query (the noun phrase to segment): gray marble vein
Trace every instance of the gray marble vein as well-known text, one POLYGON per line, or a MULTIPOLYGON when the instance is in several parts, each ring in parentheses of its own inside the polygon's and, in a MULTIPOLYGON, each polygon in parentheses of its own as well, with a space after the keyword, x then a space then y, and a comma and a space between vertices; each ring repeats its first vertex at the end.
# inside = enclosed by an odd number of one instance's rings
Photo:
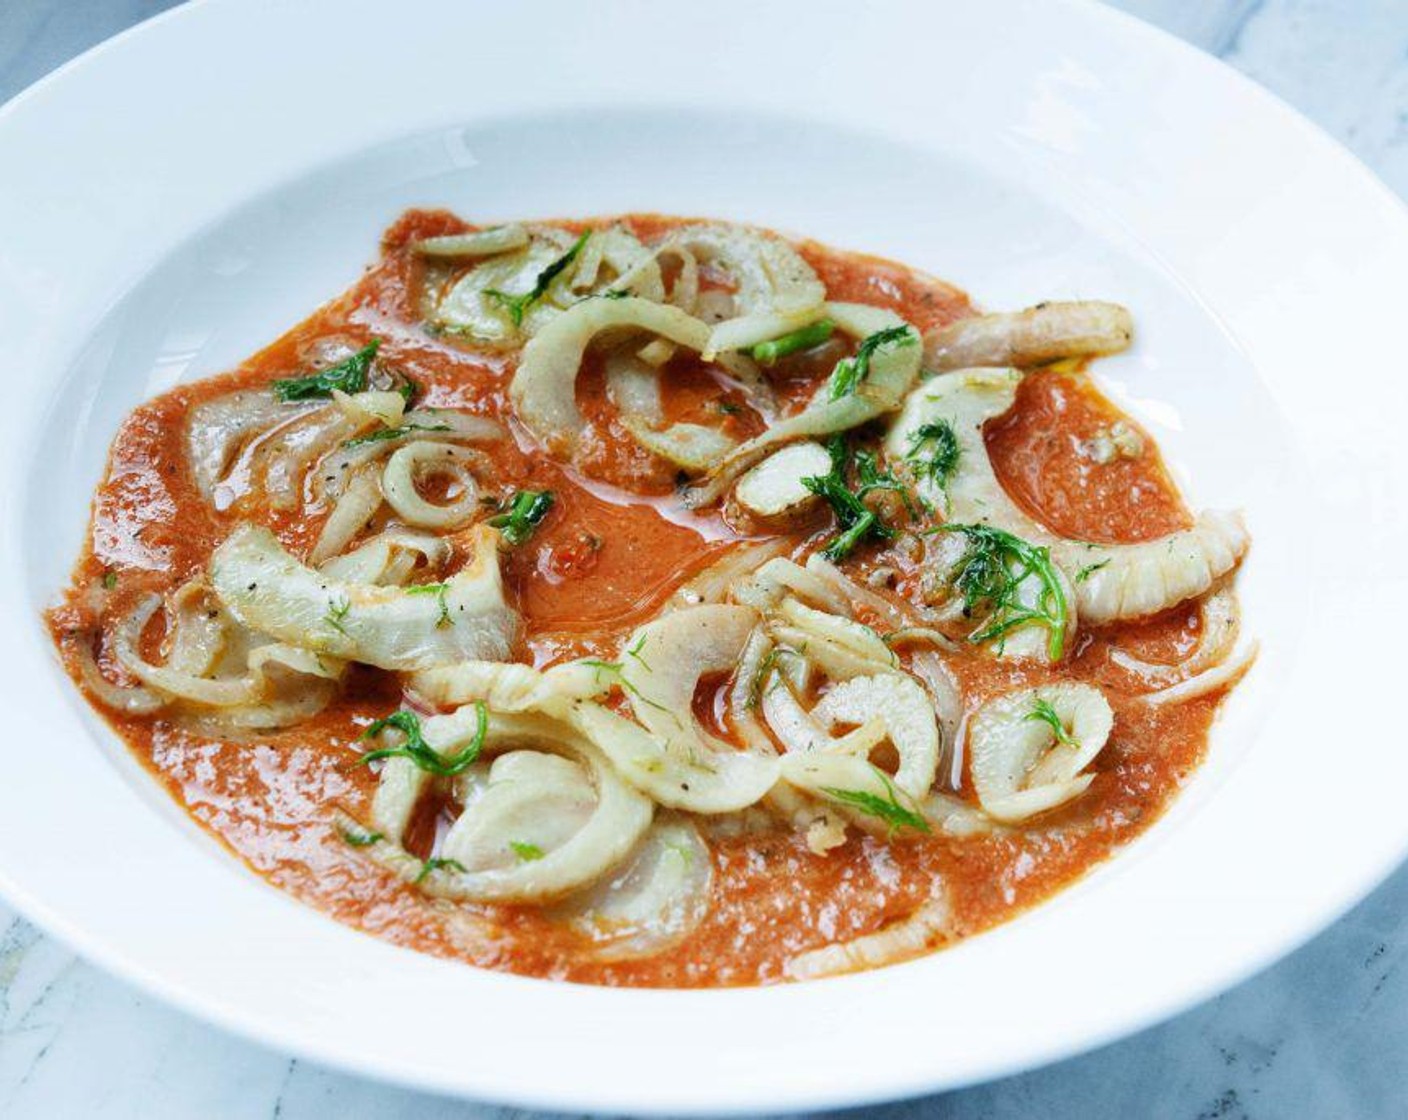
MULTIPOLYGON (((1250 982, 1161 1026, 1074 1060, 963 1091, 867 1111, 885 1119, 997 1120, 1054 1117, 1201 1120, 1295 1117, 1397 1118, 1408 1115, 1408 878, 1405 867, 1354 911, 1305 947, 1250 982)), ((363 1120, 522 1115, 409 1092, 320 1069, 242 1041, 181 1014, 85 964, 0 907, 0 1115, 16 1120, 56 1117, 127 1118, 199 1117, 363 1120)), ((1408 0, 1121 0, 1119 6, 1221 57, 1287 100, 1349 146, 1401 194, 1408 195, 1408 0)), ((87 47, 169 5, 161 0, 0 0, 0 101, 87 47)))

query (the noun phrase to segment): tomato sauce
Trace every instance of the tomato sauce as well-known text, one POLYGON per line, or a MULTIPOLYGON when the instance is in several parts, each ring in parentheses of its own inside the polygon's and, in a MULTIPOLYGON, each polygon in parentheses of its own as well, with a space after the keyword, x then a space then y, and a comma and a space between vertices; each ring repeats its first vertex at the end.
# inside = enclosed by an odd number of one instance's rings
MULTIPOLYGON (((869 933, 913 912, 942 880, 961 936, 982 930, 1053 894, 1150 825, 1202 758, 1217 697, 1157 709, 1132 702, 1141 687, 1108 658, 1115 646, 1152 660, 1177 661, 1197 640, 1198 614, 1192 605, 1137 624, 1080 633, 1075 657, 1061 668, 1001 661, 977 650, 952 662, 971 706, 983 697, 1061 677, 1087 679, 1103 688, 1117 715, 1111 739, 1094 764, 1095 780, 1085 795, 1012 831, 966 838, 897 835, 888 842, 856 834, 825 856, 812 853, 801 836, 782 830, 711 840, 715 873, 709 914, 682 942, 649 959, 607 962, 592 956, 584 938, 533 909, 452 904, 427 897, 344 842, 333 825, 336 809, 364 820, 377 780, 367 767, 354 768, 361 729, 402 702, 392 674, 358 668, 333 706, 295 728, 236 742, 215 741, 161 718, 103 714, 172 797, 257 875, 339 920, 392 942, 492 969, 609 985, 716 986, 774 982, 797 952, 869 933)), ((382 260, 345 293, 227 375, 178 387, 135 409, 117 434, 93 505, 90 535, 65 602, 48 616, 54 639, 80 686, 78 646, 128 612, 143 592, 169 592, 205 566, 211 552, 240 519, 266 523, 294 554, 306 554, 327 510, 281 512, 249 493, 221 512, 202 500, 185 461, 185 420, 192 406, 230 391, 305 372, 320 343, 383 341, 380 356, 424 385, 423 404, 505 416, 513 358, 484 357, 426 331, 417 310, 421 265, 407 247, 414 239, 468 228, 449 213, 412 211, 385 233, 382 260)), ((557 504, 528 543, 504 557, 505 581, 526 625, 525 659, 541 666, 576 656, 613 656, 624 634, 654 615, 673 590, 732 546, 738 536, 719 513, 690 513, 676 498, 674 473, 629 439, 606 400, 600 370, 590 365, 579 380, 579 403, 589 423, 579 470, 535 449, 524 434, 484 446, 504 487, 552 490, 557 504)), ((1051 369, 1026 378, 1014 409, 987 432, 996 470, 1011 494, 1034 517, 1062 534, 1098 541, 1139 541, 1186 526, 1189 518, 1150 440, 1136 455, 1093 471, 1079 446, 1122 417, 1080 369, 1051 369)), ((903 266, 806 242, 797 247, 836 298, 891 307, 922 331, 974 313, 962 291, 903 266)), ((665 404, 672 417, 719 424, 741 439, 761 424, 709 369, 681 357, 672 364, 665 404)), ((658 236, 677 220, 638 215, 624 220, 641 237, 658 236)), ((712 694, 698 697, 698 714, 722 734, 728 730, 712 694)), ((794 535, 797 546, 830 524, 826 514, 794 535)), ((102 647, 97 662, 116 681, 124 678, 102 647)), ((794 387, 799 402, 816 381, 794 387)))

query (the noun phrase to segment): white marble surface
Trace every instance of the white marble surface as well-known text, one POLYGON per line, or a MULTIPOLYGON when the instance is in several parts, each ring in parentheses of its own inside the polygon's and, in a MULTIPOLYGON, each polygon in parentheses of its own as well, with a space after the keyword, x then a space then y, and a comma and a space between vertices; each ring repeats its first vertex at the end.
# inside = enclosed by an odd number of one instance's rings
MULTIPOLYGON (((1408 880, 1406 867, 1336 926, 1258 978, 1164 1025, 1082 1057, 1000 1082, 870 1112, 893 1118, 1140 1117, 1192 1120, 1250 1117, 1402 1117, 1408 1114, 1408 880)), ((508 1114, 379 1085, 291 1060, 197 1022, 104 975, 0 906, 0 1115, 17 1120, 57 1117, 277 1117, 294 1120, 335 1115, 344 1120, 508 1114)), ((1120 6, 1220 56, 1286 99, 1346 143, 1401 194, 1408 195, 1408 0, 1120 0, 1120 6)), ((0 101, 73 55, 168 5, 160 0, 0 0, 0 101)))

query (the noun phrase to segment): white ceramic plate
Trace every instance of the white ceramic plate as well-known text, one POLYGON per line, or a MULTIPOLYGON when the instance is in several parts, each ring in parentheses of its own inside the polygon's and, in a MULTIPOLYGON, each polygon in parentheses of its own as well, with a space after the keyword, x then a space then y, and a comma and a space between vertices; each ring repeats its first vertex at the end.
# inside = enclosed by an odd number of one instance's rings
POLYGON ((1408 224, 1400 204, 1344 152, 1259 89, 1184 46, 1108 10, 1072 3, 707 4, 514 4, 212 1, 172 12, 88 54, 0 110, 0 334, 5 352, 0 599, 9 628, 0 659, 6 750, 0 793, 0 887, 13 903, 93 960, 201 1016, 301 1055, 365 1073, 484 1098, 565 1109, 691 1112, 837 1105, 917 1093, 1048 1061, 1147 1024, 1246 976, 1330 921, 1389 871, 1408 845, 1408 758, 1396 729, 1408 551, 1401 330, 1408 224), (1130 304, 1141 328, 1136 350, 1097 369, 1106 387, 1155 431, 1195 503, 1245 506, 1256 540, 1241 586, 1263 659, 1225 709, 1206 764, 1165 819, 1114 861, 1033 914, 937 956, 864 976, 768 989, 684 993, 598 990, 483 972, 404 951, 341 927, 268 888, 193 827, 86 710, 60 673, 37 620, 75 556, 109 437, 126 408, 176 381, 223 369, 356 278, 384 225, 408 204, 446 204, 473 218, 650 210, 741 218, 896 257, 954 279, 992 308, 1048 297, 1108 297, 1130 304))

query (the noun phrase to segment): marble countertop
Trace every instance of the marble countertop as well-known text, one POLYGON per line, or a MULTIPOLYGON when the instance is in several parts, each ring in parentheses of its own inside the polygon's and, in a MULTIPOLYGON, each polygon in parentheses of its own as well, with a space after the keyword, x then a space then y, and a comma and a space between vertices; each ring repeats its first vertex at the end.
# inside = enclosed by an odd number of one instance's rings
MULTIPOLYGON (((1059 1065, 965 1090, 867 1112, 887 1118, 1124 1118, 1228 1120, 1245 1117, 1403 1117, 1408 1112, 1408 876, 1406 866, 1336 925, 1259 977, 1163 1025, 1059 1065)), ((179 1013, 95 969, 0 905, 0 1114, 15 1120, 57 1117, 276 1117, 293 1120, 336 1115, 346 1120, 522 1114, 409 1092, 318 1068, 240 1040, 179 1013)), ((1120 0, 1117 5, 1214 53, 1280 95, 1349 146, 1402 195, 1408 196, 1408 0, 1120 0)), ((0 0, 0 102, 89 46, 166 7, 166 0, 0 0)))

